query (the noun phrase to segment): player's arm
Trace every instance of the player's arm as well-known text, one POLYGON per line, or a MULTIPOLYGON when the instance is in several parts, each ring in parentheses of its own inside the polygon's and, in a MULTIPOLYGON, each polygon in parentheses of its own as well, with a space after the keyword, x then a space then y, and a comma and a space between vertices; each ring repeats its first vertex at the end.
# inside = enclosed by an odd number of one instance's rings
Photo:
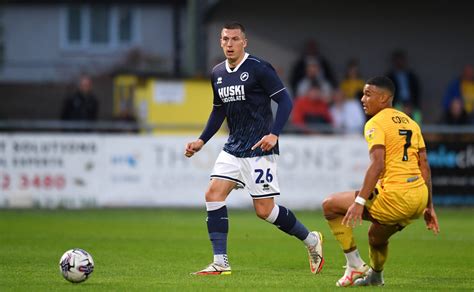
POLYGON ((275 120, 270 134, 266 135, 258 142, 252 147, 252 151, 258 147, 259 147, 264 151, 269 151, 276 145, 279 136, 282 131, 284 126, 288 119, 290 115, 293 105, 292 101, 287 91, 284 87, 280 92, 275 93, 271 98, 278 104, 275 120))
POLYGON ((271 97, 278 105, 275 120, 271 133, 277 136, 279 136, 284 126, 288 120, 293 107, 293 104, 290 96, 287 90, 284 88, 279 92, 278 92, 271 97))
POLYGON ((202 133, 198 139, 192 142, 186 143, 185 154, 186 157, 191 157, 202 148, 207 141, 211 139, 220 128, 226 116, 226 112, 225 105, 220 98, 214 85, 215 78, 214 73, 211 79, 211 84, 213 92, 213 108, 211 112, 206 125, 202 133))
POLYGON ((220 128, 222 124, 225 119, 226 115, 225 109, 223 104, 218 105, 214 105, 205 128, 202 133, 198 139, 192 142, 187 143, 185 151, 185 157, 191 157, 202 148, 207 141, 211 139, 214 135, 220 128))
POLYGON ((259 147, 264 151, 269 151, 276 145, 279 136, 290 115, 293 105, 291 97, 273 68, 269 65, 263 65, 257 69, 257 75, 264 90, 268 93, 270 98, 274 100, 278 105, 274 123, 270 133, 261 138, 262 139, 251 148, 253 150, 259 147))
POLYGON ((344 218, 343 219, 342 224, 349 226, 355 227, 357 223, 361 224, 365 201, 368 200, 371 193, 374 189, 380 176, 384 169, 385 165, 385 147, 382 145, 374 145, 370 150, 370 163, 365 175, 363 184, 361 189, 353 204, 349 207, 344 218))
POLYGON ((432 191, 431 172, 430 167, 428 162, 426 148, 421 148, 419 151, 419 165, 423 179, 424 179, 428 189, 428 201, 427 206, 424 212, 424 218, 428 229, 433 231, 435 234, 439 233, 439 227, 437 217, 434 208, 432 196, 432 191))

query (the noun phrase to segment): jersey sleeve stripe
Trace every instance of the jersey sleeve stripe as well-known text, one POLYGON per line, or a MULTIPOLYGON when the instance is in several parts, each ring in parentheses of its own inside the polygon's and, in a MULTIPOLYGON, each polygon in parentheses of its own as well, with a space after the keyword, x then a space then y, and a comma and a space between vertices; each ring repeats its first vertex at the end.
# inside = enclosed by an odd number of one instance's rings
POLYGON ((249 60, 253 60, 259 63, 261 62, 261 61, 254 58, 248 58, 249 60))
POLYGON ((220 107, 218 106, 222 106, 222 104, 213 104, 213 106, 220 107))
POLYGON ((282 91, 286 89, 286 87, 283 87, 283 88, 275 92, 268 97, 271 97, 282 91))

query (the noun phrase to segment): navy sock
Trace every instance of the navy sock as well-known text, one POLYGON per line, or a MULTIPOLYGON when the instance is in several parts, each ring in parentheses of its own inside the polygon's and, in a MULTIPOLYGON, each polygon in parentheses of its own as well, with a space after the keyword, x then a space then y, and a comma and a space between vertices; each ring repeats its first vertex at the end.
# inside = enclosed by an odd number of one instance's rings
POLYGON ((273 223, 275 225, 281 230, 286 233, 294 236, 301 240, 305 240, 309 233, 308 229, 299 221, 296 218, 291 210, 279 205, 279 211, 278 216, 273 223))
POLYGON ((214 255, 221 254, 227 254, 227 245, 228 223, 228 217, 226 205, 216 210, 208 211, 207 224, 209 236, 212 244, 213 250, 214 255))

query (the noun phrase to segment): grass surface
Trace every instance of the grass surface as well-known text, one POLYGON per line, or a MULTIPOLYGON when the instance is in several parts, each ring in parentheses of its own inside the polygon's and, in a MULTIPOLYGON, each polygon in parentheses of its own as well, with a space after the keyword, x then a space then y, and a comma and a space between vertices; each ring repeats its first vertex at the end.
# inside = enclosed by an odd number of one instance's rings
MULTIPOLYGON (((229 245, 228 250, 233 272, 231 276, 193 276, 189 273, 204 267, 212 258, 205 222, 205 210, 178 210, 156 209, 130 210, 115 210, 48 211, 44 210, 0 210, 0 291, 18 290, 23 291, 85 290, 90 291, 160 291, 164 290, 197 291, 219 290, 266 291, 336 290, 335 282, 344 272, 345 259, 320 212, 295 212, 298 218, 311 229, 321 230, 325 236, 324 254, 326 261, 322 274, 315 276, 310 273, 305 249, 299 241, 284 234, 269 224, 258 219, 252 211, 229 210, 230 224, 229 245), (80 284, 72 284, 64 280, 59 272, 58 262, 63 252, 74 247, 80 247, 91 253, 95 262, 95 270, 90 279, 80 284)), ((438 209, 442 234, 435 236, 426 230, 421 219, 392 238, 388 261, 385 268, 385 290, 474 290, 474 231, 473 209, 438 209)), ((355 235, 361 255, 368 261, 367 223, 355 229, 355 235)))

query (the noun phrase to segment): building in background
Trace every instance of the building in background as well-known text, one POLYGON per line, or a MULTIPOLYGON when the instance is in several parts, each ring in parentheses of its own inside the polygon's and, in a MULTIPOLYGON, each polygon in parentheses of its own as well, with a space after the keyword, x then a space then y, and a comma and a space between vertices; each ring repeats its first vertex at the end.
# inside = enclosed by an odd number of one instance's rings
POLYGON ((280 1, 164 0, 99 0, 95 1, 37 0, 9 0, 0 9, 0 119, 52 119, 58 117, 59 108, 68 83, 83 72, 93 75, 98 96, 103 96, 102 109, 98 119, 108 119, 112 114, 112 88, 111 73, 121 70, 171 77, 207 76, 214 64, 223 59, 218 40, 222 24, 233 19, 244 23, 248 30, 249 43, 248 50, 252 54, 265 56, 275 67, 284 81, 289 84, 289 73, 307 39, 317 40, 321 52, 331 63, 337 79, 341 80, 347 60, 354 58, 360 59, 360 70, 365 77, 385 73, 389 67, 390 53, 396 49, 402 49, 409 54, 411 63, 418 73, 423 90, 420 105, 427 123, 437 122, 441 114, 441 101, 444 90, 453 76, 465 64, 474 61, 474 39, 472 33, 474 26, 469 9, 459 9, 460 2, 399 0, 395 3, 364 0, 349 2, 341 0, 329 1, 310 1, 304 0, 280 1))
POLYGON ((204 31, 200 23, 207 7, 212 7, 216 1, 208 0, 164 0, 66 1, 35 1, 11 0, 0 9, 0 99, 2 103, 0 110, 0 119, 41 119, 50 120, 59 118, 62 100, 80 75, 84 73, 92 76, 97 94, 100 98, 99 120, 108 120, 113 118, 113 79, 116 74, 125 72, 139 76, 158 76, 166 78, 179 78, 196 75, 203 71, 199 66, 205 66, 205 46, 197 44, 197 39, 202 36, 204 31))
POLYGON ((4 47, 0 75, 0 81, 30 82, 35 81, 62 81, 76 78, 78 74, 85 71, 98 74, 119 68, 146 70, 164 74, 180 74, 180 61, 184 55, 180 45, 185 37, 186 1, 9 1, 2 11, 3 43, 4 47))

